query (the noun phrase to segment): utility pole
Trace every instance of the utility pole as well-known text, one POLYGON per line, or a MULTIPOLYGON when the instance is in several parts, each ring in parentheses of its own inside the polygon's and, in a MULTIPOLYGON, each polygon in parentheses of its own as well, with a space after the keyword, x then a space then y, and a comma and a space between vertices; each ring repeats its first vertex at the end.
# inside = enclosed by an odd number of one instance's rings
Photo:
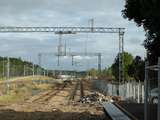
POLYGON ((46 71, 44 69, 43 71, 43 75, 45 78, 46 74, 46 71))
POLYGON ((121 82, 124 83, 125 82, 124 79, 124 32, 121 32, 119 28, 119 77, 117 89, 117 94, 119 97, 119 93, 120 87, 119 87, 121 82))
POLYGON ((100 80, 101 74, 101 53, 98 53, 98 77, 100 80))
POLYGON ((11 58, 7 57, 7 85, 8 91, 10 86, 9 85, 10 73, 10 59, 11 58))
POLYGON ((49 72, 50 71, 46 70, 47 74, 47 78, 49 76, 49 72))
POLYGON ((74 64, 74 56, 72 54, 72 67, 74 64))
POLYGON ((67 47, 66 38, 65 40, 64 51, 66 57, 67 53, 67 47))
POLYGON ((101 53, 98 53, 98 70, 100 74, 101 72, 101 55, 102 57, 101 53))
POLYGON ((26 66, 24 64, 24 76, 26 76, 26 66))
POLYGON ((39 69, 38 67, 39 71, 38 69, 39 75, 41 75, 41 63, 42 55, 40 54, 38 54, 38 59, 39 69))
POLYGON ((119 36, 119 83, 122 82, 124 82, 124 33, 121 33, 120 31, 119 36))
POLYGON ((58 52, 58 60, 57 64, 59 67, 60 63, 60 56, 62 55, 63 51, 62 39, 62 35, 63 34, 59 33, 59 39, 58 52))
POLYGON ((33 78, 35 74, 35 67, 33 62, 32 64, 32 74, 33 78))
POLYGON ((5 77, 5 60, 3 56, 3 80, 5 77))
POLYGON ((88 32, 87 34, 87 39, 85 41, 85 45, 84 52, 86 56, 87 54, 87 48, 88 36, 88 32))
POLYGON ((93 18, 89 20, 90 25, 92 33, 94 30, 94 19, 93 18))
POLYGON ((10 76, 10 59, 11 58, 7 57, 7 80, 9 80, 10 76))

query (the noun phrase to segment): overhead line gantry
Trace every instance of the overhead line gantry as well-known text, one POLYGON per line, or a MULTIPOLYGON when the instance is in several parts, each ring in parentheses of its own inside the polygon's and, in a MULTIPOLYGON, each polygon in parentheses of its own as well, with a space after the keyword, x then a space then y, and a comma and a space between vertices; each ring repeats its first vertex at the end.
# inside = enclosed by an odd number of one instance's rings
POLYGON ((56 34, 56 33, 67 34, 85 33, 117 33, 119 36, 119 82, 122 81, 124 81, 124 62, 123 58, 124 59, 123 55, 124 49, 124 38, 125 28, 120 28, 104 27, 93 27, 93 25, 90 27, 22 27, 18 26, 20 27, 14 26, 1 26, 0 29, 0 33, 26 33, 43 32, 52 32, 56 34))
MULTIPOLYGON (((79 56, 87 56, 92 57, 96 56, 98 58, 98 62, 97 67, 98 67, 98 71, 101 72, 101 60, 102 54, 100 53, 93 53, 89 52, 85 53, 79 52, 71 52, 63 53, 65 52, 61 53, 47 53, 43 52, 45 53, 40 53, 38 54, 39 58, 39 65, 41 65, 42 61, 42 56, 47 55, 48 55, 63 56, 61 57, 66 56, 72 57, 72 66, 74 66, 74 57, 79 56)), ((58 66, 60 64, 58 59, 58 66)))
POLYGON ((17 33, 22 32, 46 32, 63 33, 63 35, 66 31, 66 34, 73 33, 124 33, 125 29, 126 28, 116 28, 100 27, 16 27, 12 26, 14 27, 0 27, 0 32, 19 32, 17 33))

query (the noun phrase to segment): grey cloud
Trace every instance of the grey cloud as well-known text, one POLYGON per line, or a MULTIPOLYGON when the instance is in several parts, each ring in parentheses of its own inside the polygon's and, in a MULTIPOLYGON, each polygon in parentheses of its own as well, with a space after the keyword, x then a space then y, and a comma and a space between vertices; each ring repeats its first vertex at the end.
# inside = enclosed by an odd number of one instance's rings
MULTIPOLYGON (((124 0, 0 0, 0 9, 1 13, 0 20, 0 26, 54 26, 88 26, 88 19, 93 18, 95 19, 95 26, 118 27, 126 27, 125 42, 125 50, 130 52, 134 54, 134 55, 139 54, 144 57, 144 48, 140 45, 144 39, 144 32, 142 28, 137 28, 135 24, 126 20, 122 18, 121 14, 124 4, 124 0), (136 49, 133 49, 133 46, 136 46, 136 49)), ((28 33, 24 34, 0 34, 0 42, 1 46, 0 51, 0 55, 20 56, 21 56, 25 59, 28 59, 37 62, 37 52, 57 52, 58 36, 53 34, 43 33, 45 34, 37 33, 32 34, 28 33)), ((118 35, 106 34, 108 35, 96 35, 90 34, 87 42, 88 48, 88 52, 101 52, 104 54, 103 61, 103 67, 107 66, 113 62, 115 57, 118 52, 118 35)), ((74 51, 83 52, 84 50, 85 40, 87 39, 86 34, 81 35, 69 36, 67 35, 63 37, 63 40, 67 40, 68 49, 70 48, 74 51)), ((56 66, 57 58, 52 56, 45 59, 46 63, 46 67, 52 66, 54 68, 59 68, 56 66)), ((72 69, 74 68, 70 65, 66 65, 70 63, 70 59, 68 59, 64 67, 72 69)), ((78 67, 84 69, 87 64, 86 62, 82 62, 83 60, 80 61, 84 64, 83 67, 78 67)), ((90 61, 95 64, 89 67, 95 67, 96 59, 90 61)))

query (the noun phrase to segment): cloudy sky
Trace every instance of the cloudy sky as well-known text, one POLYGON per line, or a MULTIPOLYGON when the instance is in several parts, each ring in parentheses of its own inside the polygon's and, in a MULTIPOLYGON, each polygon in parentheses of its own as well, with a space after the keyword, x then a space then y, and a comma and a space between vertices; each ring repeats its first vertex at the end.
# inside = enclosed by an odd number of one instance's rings
MULTIPOLYGON (((130 22, 122 18, 121 11, 124 7, 124 0, 0 0, 0 9, 1 13, 0 20, 0 26, 56 26, 88 26, 88 19, 94 18, 95 22, 95 26, 116 27, 126 27, 125 42, 125 50, 135 55, 145 56, 145 50, 142 44, 145 38, 144 33, 142 28, 138 28, 134 22, 130 22)), ((54 53, 57 52, 58 36, 51 33, 5 33, 0 33, 0 45, 1 43, 0 52, 0 56, 6 56, 21 57, 26 60, 33 61, 37 64, 37 54, 40 52, 50 52, 54 53)), ((118 52, 118 34, 79 34, 77 35, 66 35, 62 37, 63 41, 67 40, 67 51, 78 52, 84 52, 86 47, 88 52, 101 52, 103 55, 102 63, 104 67, 108 66, 113 62, 115 57, 118 52)), ((43 66, 50 69, 88 69, 97 66, 97 58, 95 57, 91 58, 87 57, 86 58, 78 57, 76 58, 77 66, 71 66, 71 58, 61 58, 61 65, 59 68, 57 65, 57 58, 51 55, 49 56, 43 56, 43 66)))

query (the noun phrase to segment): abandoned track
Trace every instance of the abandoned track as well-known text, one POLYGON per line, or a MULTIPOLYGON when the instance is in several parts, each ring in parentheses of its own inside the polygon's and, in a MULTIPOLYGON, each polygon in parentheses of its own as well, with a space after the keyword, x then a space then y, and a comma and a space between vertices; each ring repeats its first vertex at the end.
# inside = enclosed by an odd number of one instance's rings
POLYGON ((31 103, 36 102, 42 102, 49 101, 51 99, 61 91, 67 86, 67 85, 66 81, 65 84, 64 82, 62 86, 61 84, 61 86, 56 88, 56 89, 48 91, 43 94, 39 95, 39 97, 34 99, 29 102, 33 102, 31 103))
POLYGON ((84 97, 84 90, 83 85, 83 81, 81 79, 80 84, 80 94, 81 92, 80 96, 81 98, 84 97))
POLYGON ((79 101, 84 95, 83 82, 82 80, 77 80, 75 85, 71 90, 69 98, 69 102, 72 101, 79 101), (76 98, 77 98, 77 99, 76 100, 76 98))
POLYGON ((74 100, 77 90, 79 85, 79 81, 77 81, 75 85, 71 90, 71 93, 69 97, 69 101, 72 100, 74 100))
MULTIPOLYGON (((1 116, 3 114, 4 116, 4 120, 9 120, 6 118, 11 118, 10 120, 13 118, 13 120, 23 120, 27 119, 38 120, 43 120, 47 119, 49 120, 53 119, 60 120, 72 119, 77 120, 80 118, 88 120, 94 118, 92 119, 99 120, 105 120, 105 115, 101 106, 95 105, 90 106, 89 104, 84 104, 78 101, 85 93, 87 96, 88 92, 86 89, 86 86, 88 89, 88 82, 80 80, 76 80, 74 81, 66 81, 63 83, 55 83, 52 87, 52 89, 49 88, 48 90, 38 94, 21 103, 18 103, 7 106, 1 107, 1 111, 6 111, 11 110, 15 111, 14 116, 12 111, 8 113, 3 113, 1 112, 1 116), (73 101, 70 100, 70 104, 68 104, 68 99, 73 97, 73 101), (20 115, 20 111, 22 111, 22 115, 20 115), (23 115, 26 113, 28 115, 23 115)), ((109 120, 111 119, 106 119, 109 120)))

